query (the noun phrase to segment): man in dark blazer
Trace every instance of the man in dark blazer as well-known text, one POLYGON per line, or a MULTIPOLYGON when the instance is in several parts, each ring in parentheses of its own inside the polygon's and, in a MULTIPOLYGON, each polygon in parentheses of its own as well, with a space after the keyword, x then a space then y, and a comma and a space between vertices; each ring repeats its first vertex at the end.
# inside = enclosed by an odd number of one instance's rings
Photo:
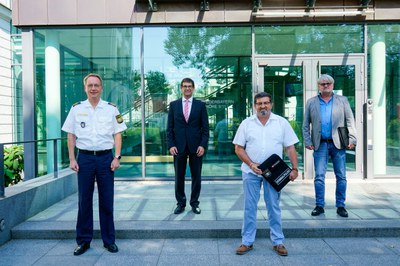
POLYGON ((202 162, 205 151, 208 145, 209 135, 209 126, 207 110, 204 102, 197 100, 193 98, 193 93, 195 89, 195 85, 193 80, 189 78, 184 78, 181 82, 181 89, 183 97, 170 103, 169 114, 168 112, 167 134, 169 151, 174 157, 175 179, 175 195, 177 202, 177 206, 173 213, 180 214, 185 210, 186 203, 185 186, 185 175, 188 158, 191 175, 192 182, 190 203, 192 210, 195 214, 200 214, 201 210, 199 207, 199 199, 201 188, 201 178, 202 162))

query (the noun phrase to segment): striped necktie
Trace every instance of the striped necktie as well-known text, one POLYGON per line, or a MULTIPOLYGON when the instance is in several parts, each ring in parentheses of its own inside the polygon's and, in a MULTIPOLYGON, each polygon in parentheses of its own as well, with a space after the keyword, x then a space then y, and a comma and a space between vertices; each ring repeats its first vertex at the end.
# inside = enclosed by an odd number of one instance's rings
POLYGON ((188 122, 189 106, 189 100, 186 99, 185 101, 184 112, 185 121, 188 122))

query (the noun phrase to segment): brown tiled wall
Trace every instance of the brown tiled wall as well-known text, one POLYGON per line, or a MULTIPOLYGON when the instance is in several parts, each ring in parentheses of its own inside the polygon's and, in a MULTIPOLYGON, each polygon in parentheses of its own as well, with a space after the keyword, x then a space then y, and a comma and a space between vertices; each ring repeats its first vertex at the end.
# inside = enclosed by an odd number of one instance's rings
MULTIPOLYGON (((245 23, 279 21, 299 21, 299 18, 256 18, 252 16, 253 0, 232 0, 210 1, 210 11, 200 11, 200 1, 176 0, 154 0, 159 8, 157 12, 148 12, 148 0, 53 0, 13 0, 13 22, 15 26, 62 25, 89 25, 148 24, 201 23, 223 23, 236 22, 245 23)), ((376 12, 365 17, 305 18, 301 20, 314 21, 358 21, 363 20, 370 21, 379 20, 396 21, 400 20, 400 0, 372 0, 369 7, 376 12)), ((262 0, 262 8, 266 10, 276 8, 283 10, 291 9, 301 11, 305 11, 305 0, 262 0)), ((359 0, 317 0, 315 6, 317 10, 323 9, 328 11, 330 6, 343 7, 358 6, 359 0)))

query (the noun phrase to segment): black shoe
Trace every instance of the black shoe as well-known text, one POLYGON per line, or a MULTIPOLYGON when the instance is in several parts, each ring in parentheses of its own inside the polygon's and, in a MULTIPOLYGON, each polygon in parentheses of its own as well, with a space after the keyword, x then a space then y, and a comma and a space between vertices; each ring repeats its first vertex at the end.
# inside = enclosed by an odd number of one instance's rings
POLYGON ((183 212, 184 212, 185 208, 186 207, 178 204, 174 211, 174 214, 179 214, 183 212))
POLYGON ((316 206, 314 210, 312 211, 311 215, 314 216, 318 216, 323 213, 324 213, 324 208, 320 206, 316 206))
POLYGON ((78 256, 86 252, 90 247, 90 243, 84 243, 79 245, 75 248, 73 255, 78 256))
POLYGON ((192 208, 193 213, 198 214, 202 213, 201 212, 201 209, 197 206, 193 207, 192 208))
POLYGON ((342 217, 348 217, 348 213, 344 207, 338 207, 337 210, 337 214, 342 217))
POLYGON ((109 252, 114 253, 118 252, 118 248, 116 244, 114 242, 113 244, 109 244, 109 245, 104 244, 104 248, 106 248, 109 252))

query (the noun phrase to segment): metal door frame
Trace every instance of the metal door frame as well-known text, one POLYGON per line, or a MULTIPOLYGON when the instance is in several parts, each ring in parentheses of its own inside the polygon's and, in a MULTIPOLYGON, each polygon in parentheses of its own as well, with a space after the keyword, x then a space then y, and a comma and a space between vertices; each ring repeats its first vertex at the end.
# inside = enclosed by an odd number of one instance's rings
MULTIPOLYGON (((318 89, 317 80, 321 71, 321 66, 330 66, 351 65, 355 65, 355 94, 356 126, 357 133, 356 160, 356 167, 355 171, 347 171, 347 177, 352 178, 363 178, 363 151, 362 147, 363 139, 363 104, 367 98, 367 89, 365 85, 365 60, 364 54, 316 54, 300 55, 260 55, 254 57, 253 66, 253 96, 264 89, 264 72, 263 68, 266 66, 303 66, 303 85, 305 89, 303 101, 303 107, 308 99, 318 94, 318 89)), ((303 179, 314 179, 313 155, 311 150, 304 149, 304 168, 302 173, 303 179)), ((327 178, 335 177, 333 172, 328 172, 327 178)))

